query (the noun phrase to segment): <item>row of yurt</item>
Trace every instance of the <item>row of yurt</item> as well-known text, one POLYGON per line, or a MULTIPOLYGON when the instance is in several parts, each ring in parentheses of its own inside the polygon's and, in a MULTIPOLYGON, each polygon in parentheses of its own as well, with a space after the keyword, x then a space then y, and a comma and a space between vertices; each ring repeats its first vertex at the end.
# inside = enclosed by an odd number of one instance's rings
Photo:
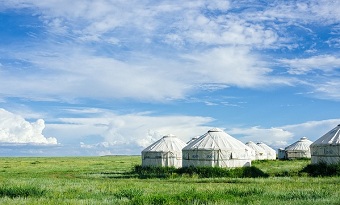
POLYGON ((316 164, 322 162, 329 164, 333 164, 340 163, 340 124, 334 128, 318 139, 310 145, 311 155, 311 160, 312 164, 316 164))
POLYGON ((255 151, 253 157, 252 155, 252 160, 264 160, 268 159, 267 156, 268 156, 266 150, 265 150, 261 147, 259 146, 255 143, 251 141, 250 141, 246 143, 247 146, 251 148, 255 151))
POLYGON ((265 150, 265 151, 267 155, 267 159, 270 160, 275 160, 276 158, 276 151, 269 146, 262 142, 260 142, 256 144, 258 145, 258 146, 265 150))
POLYGON ((281 159, 296 159, 307 158, 311 158, 310 146, 313 142, 309 140, 305 137, 302 137, 301 139, 288 146, 284 149, 280 148, 278 152, 278 158, 281 159))
POLYGON ((191 166, 232 167, 236 167, 251 166, 251 156, 254 155, 254 150, 244 144, 226 133, 222 130, 217 128, 213 128, 203 135, 197 138, 194 138, 186 144, 182 141, 174 136, 165 136, 142 151, 142 166, 162 166, 187 167, 191 166))
MULTIPOLYGON (((218 128, 214 128, 198 138, 194 138, 186 144, 184 142, 172 135, 165 136, 142 151, 142 166, 172 166, 176 167, 201 166, 209 166, 230 167, 251 166, 251 160, 258 159, 265 159, 266 154, 268 159, 276 159, 276 151, 263 143, 257 143, 249 142, 245 145, 218 128), (262 148, 262 150, 253 146, 255 145, 262 148)), ((278 149, 278 155, 279 159, 309 158, 310 155, 312 164, 323 162, 329 164, 340 163, 340 124, 324 135, 313 143, 306 138, 302 138, 298 141, 290 145, 284 149, 278 149)))

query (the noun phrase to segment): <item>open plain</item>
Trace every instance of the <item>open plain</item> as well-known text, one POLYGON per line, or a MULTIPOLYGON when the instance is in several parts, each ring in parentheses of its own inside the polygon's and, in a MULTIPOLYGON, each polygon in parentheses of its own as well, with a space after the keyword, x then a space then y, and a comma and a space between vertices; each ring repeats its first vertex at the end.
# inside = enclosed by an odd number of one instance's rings
POLYGON ((311 204, 340 204, 340 177, 311 177, 300 171, 311 162, 307 160, 277 161, 256 161, 252 165, 270 176, 268 177, 246 177, 240 178, 236 177, 202 178, 197 175, 171 175, 167 177, 141 178, 133 171, 134 166, 141 164, 140 156, 106 156, 104 157, 16 157, 0 158, 0 204, 262 204, 298 204, 302 205, 311 204))

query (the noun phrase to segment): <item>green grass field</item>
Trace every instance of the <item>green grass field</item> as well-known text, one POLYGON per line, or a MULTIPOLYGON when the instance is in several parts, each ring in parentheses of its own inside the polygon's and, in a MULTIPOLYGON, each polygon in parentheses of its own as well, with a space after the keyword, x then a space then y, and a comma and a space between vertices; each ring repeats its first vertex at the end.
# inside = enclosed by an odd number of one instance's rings
POLYGON ((298 172, 309 163, 309 160, 279 161, 257 161, 252 164, 270 176, 263 178, 200 178, 195 175, 190 176, 178 175, 167 178, 157 178, 141 179, 131 171, 135 165, 141 164, 140 156, 108 156, 106 157, 73 157, 51 158, 0 158, 0 204, 262 204, 281 204, 298 204, 302 205, 311 204, 326 204, 330 205, 340 204, 340 177, 309 177, 298 172))

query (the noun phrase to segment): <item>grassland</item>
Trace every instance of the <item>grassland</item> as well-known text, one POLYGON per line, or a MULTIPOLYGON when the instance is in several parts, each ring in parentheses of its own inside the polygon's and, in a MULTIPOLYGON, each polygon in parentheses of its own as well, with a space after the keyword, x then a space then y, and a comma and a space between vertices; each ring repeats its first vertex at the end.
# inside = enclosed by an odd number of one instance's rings
POLYGON ((130 172, 134 166, 141 163, 140 156, 109 156, 105 157, 74 157, 52 158, 0 158, 0 204, 262 204, 281 204, 297 204, 301 205, 312 204, 326 204, 330 205, 340 204, 340 177, 309 177, 305 174, 298 173, 310 162, 306 160, 284 161, 257 161, 252 164, 269 175, 269 177, 249 178, 224 177, 220 178, 201 178, 196 175, 176 175, 165 178, 155 178, 141 179, 135 174, 130 172))

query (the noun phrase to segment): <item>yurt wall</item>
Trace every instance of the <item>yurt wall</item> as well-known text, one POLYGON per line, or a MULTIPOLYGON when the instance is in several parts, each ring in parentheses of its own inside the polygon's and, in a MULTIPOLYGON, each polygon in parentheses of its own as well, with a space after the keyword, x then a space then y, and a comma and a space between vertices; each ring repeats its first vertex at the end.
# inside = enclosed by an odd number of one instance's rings
POLYGON ((340 124, 334 128, 321 137, 310 145, 311 153, 311 160, 312 164, 316 164, 322 162, 326 162, 324 163, 331 164, 340 163, 340 124))

